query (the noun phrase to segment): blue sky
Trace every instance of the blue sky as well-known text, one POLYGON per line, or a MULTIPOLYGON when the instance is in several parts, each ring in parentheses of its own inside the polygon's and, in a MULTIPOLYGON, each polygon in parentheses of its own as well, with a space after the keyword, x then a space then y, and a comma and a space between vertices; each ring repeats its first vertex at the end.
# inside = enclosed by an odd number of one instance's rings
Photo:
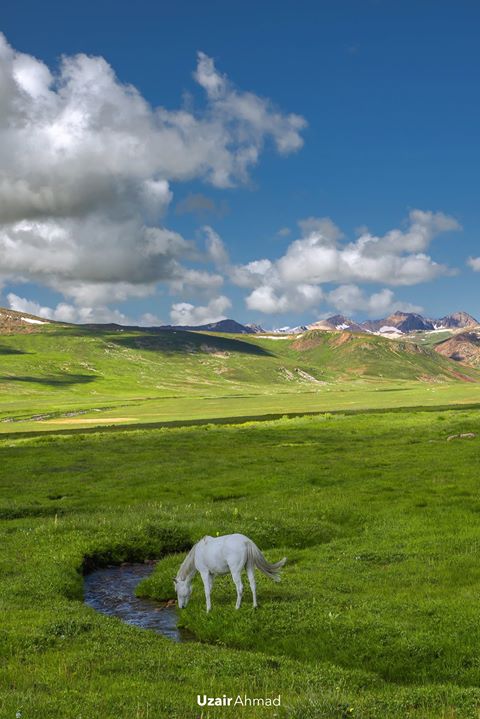
POLYGON ((478 291, 480 210, 478 200, 480 157, 479 47, 477 35, 480 7, 475 2, 392 2, 377 0, 317 2, 175 3, 85 1, 81 4, 8 0, 2 4, 1 27, 7 41, 0 58, 4 81, 0 86, 3 156, 0 187, 0 241, 2 305, 76 321, 204 322, 226 315, 270 327, 305 322, 339 311, 358 317, 382 316, 395 309, 419 309, 433 317, 462 308, 480 317, 478 291))

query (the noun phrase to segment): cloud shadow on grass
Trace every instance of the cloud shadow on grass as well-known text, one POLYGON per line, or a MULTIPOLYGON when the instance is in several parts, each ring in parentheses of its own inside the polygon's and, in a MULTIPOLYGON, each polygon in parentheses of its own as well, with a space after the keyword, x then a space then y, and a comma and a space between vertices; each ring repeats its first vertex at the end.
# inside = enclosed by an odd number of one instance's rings
POLYGON ((61 375, 46 377, 24 376, 0 376, 0 382, 14 382, 40 384, 55 387, 59 387, 77 384, 86 384, 93 381, 97 378, 92 375, 70 374, 61 375))
POLYGON ((268 357, 274 356, 272 352, 252 342, 240 339, 236 336, 216 335, 202 332, 170 329, 144 329, 137 327, 130 327, 110 326, 106 327, 82 326, 74 326, 58 330, 57 334, 64 336, 95 337, 109 344, 114 344, 127 349, 145 351, 160 352, 167 354, 209 353, 214 351, 254 355, 268 357))
POLYGON ((4 346, 0 345, 0 355, 20 355, 31 354, 27 352, 26 351, 6 346, 4 346))
POLYGON ((227 352, 263 356, 272 356, 272 353, 257 345, 235 338, 223 337, 195 332, 181 331, 165 331, 161 335, 145 333, 137 336, 109 338, 114 343, 126 348, 173 354, 227 352))

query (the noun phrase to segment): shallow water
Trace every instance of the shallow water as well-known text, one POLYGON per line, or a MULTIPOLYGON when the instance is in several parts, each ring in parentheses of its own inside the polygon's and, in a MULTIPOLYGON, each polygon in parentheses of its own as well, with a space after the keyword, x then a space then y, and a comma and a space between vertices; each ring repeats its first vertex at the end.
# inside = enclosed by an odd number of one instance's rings
POLYGON ((152 630, 176 642, 192 640, 192 635, 177 627, 177 616, 175 606, 147 599, 136 597, 134 593, 135 588, 140 581, 150 575, 154 568, 153 564, 130 564, 121 566, 114 566, 95 570, 84 577, 84 600, 87 605, 104 614, 117 617, 128 624, 152 630))

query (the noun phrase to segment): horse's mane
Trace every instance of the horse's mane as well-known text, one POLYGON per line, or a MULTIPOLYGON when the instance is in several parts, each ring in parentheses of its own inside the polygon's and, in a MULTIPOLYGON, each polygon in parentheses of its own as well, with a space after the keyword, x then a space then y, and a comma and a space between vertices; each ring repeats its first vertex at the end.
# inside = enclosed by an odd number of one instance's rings
POLYGON ((182 581, 184 580, 195 571, 194 559, 196 547, 198 543, 198 541, 191 549, 182 563, 177 573, 177 579, 182 581))

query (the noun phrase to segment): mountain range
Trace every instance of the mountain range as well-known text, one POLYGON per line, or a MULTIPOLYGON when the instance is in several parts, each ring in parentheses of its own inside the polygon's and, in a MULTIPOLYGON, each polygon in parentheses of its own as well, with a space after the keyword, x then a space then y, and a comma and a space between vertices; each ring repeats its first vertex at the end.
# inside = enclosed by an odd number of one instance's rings
POLYGON ((280 334, 299 334, 309 330, 342 331, 379 334, 389 336, 399 335, 419 331, 432 331, 475 328, 480 324, 472 315, 462 311, 453 313, 438 319, 427 318, 417 313, 410 313, 398 311, 386 317, 375 320, 368 320, 360 323, 340 314, 333 315, 327 318, 305 325, 301 325, 294 327, 287 326, 272 330, 267 330, 258 325, 250 324, 241 324, 231 319, 227 319, 216 322, 198 326, 166 326, 161 328, 189 330, 223 332, 241 334, 263 334, 267 333, 280 334))
POLYGON ((380 331, 385 327, 394 327, 398 332, 407 333, 414 331, 429 331, 445 329, 454 329, 474 327, 479 324, 477 320, 466 312, 456 312, 438 319, 434 319, 426 318, 419 314, 415 313, 395 312, 386 318, 364 322, 361 327, 373 332, 380 331))
MULTIPOLYGON (((167 330, 216 332, 231 334, 262 334, 297 335, 309 330, 342 331, 357 333, 377 334, 392 337, 419 331, 430 331, 470 329, 477 328, 480 324, 474 317, 463 311, 455 312, 438 319, 427 318, 419 314, 398 311, 386 317, 375 320, 368 320, 360 323, 340 314, 333 315, 309 324, 292 327, 288 326, 267 330, 257 324, 242 324, 232 319, 223 319, 219 321, 198 325, 162 325, 151 329, 167 330)), ((27 330, 35 326, 51 322, 52 320, 21 312, 0 307, 0 333, 8 333, 23 328, 27 330)), ((112 323, 108 324, 90 323, 88 327, 119 329, 125 326, 112 323)), ((133 329, 132 325, 124 328, 133 329)))

